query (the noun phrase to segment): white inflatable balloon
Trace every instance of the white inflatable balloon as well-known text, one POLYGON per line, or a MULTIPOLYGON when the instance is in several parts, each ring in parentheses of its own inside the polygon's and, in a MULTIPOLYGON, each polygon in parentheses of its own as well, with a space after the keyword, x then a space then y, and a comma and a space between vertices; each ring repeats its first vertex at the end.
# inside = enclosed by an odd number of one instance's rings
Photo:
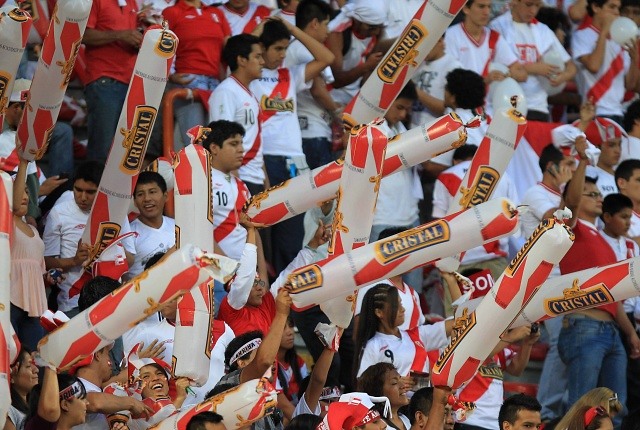
POLYGON ((615 19, 611 25, 610 32, 611 38, 620 45, 624 45, 637 37, 638 31, 638 27, 632 19, 625 17, 620 17, 615 19))
MULTIPOLYGON (((560 70, 560 72, 564 72, 565 68, 565 63, 562 59, 561 55, 553 48, 543 55, 542 58, 543 62, 558 67, 560 70)), ((550 96, 558 94, 564 90, 566 83, 556 86, 552 86, 550 80, 546 77, 542 76, 538 76, 537 78, 547 94, 550 96)))
POLYGON ((499 82, 492 83, 493 91, 492 104, 494 112, 504 109, 516 108, 522 115, 526 117, 528 110, 526 99, 523 91, 521 87, 514 79, 509 77, 499 82))
MULTIPOLYGON (((495 71, 500 72, 506 75, 510 72, 506 65, 499 63, 493 62, 489 64, 488 71, 491 72, 495 71)), ((492 103, 495 90, 494 89, 498 81, 493 81, 488 87, 486 98, 488 102, 492 103)))

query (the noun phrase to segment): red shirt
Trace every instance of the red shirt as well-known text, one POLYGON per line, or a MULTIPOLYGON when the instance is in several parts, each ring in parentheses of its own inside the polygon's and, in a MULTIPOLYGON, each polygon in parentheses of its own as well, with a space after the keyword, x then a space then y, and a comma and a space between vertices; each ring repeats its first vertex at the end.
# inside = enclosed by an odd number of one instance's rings
POLYGON ((232 329, 235 335, 238 336, 247 332, 255 330, 260 330, 265 336, 268 332, 275 315, 275 299, 271 293, 267 292, 263 297, 262 303, 259 307, 246 305, 237 311, 229 305, 227 297, 224 297, 220 305, 217 319, 226 322, 232 329))
MULTIPOLYGON (((86 46, 85 59, 87 67, 88 83, 92 82, 101 77, 109 77, 121 82, 129 84, 137 56, 138 51, 129 45, 121 42, 114 42, 99 46, 86 46)), ((94 0, 86 28, 102 31, 107 31, 137 29, 138 21, 137 15, 138 9, 135 0, 127 0, 127 5, 123 7, 118 6, 117 0, 94 0)))
MULTIPOLYGON (((593 225, 578 219, 575 227, 572 229, 575 235, 575 239, 574 243, 560 263, 560 270, 563 275, 591 268, 613 264, 617 262, 617 258, 613 250, 597 229, 593 225)), ((604 311, 612 315, 615 320, 617 312, 617 303, 613 303, 599 306, 596 309, 604 311)))
POLYGON ((218 77, 222 50, 225 38, 231 35, 231 28, 222 11, 216 7, 203 5, 201 9, 197 9, 179 0, 175 5, 164 9, 163 16, 168 21, 169 27, 180 38, 175 63, 176 73, 190 73, 218 77))

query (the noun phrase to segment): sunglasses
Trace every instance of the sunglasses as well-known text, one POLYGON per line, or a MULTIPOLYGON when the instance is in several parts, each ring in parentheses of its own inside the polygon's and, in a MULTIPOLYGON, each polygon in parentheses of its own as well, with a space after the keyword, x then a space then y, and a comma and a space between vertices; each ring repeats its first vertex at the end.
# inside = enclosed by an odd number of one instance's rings
POLYGON ((593 407, 587 410, 584 415, 584 421, 585 427, 590 425, 597 416, 606 416, 608 415, 603 407, 599 406, 597 407, 593 407))
POLYGON ((613 396, 608 399, 608 402, 611 402, 618 401, 618 394, 616 393, 614 393, 613 396))

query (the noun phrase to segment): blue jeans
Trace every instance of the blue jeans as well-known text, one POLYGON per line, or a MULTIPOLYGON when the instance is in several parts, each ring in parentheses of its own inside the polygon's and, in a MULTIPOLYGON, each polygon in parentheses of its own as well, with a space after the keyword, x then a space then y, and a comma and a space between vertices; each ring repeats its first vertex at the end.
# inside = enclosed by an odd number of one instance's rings
POLYGON ((314 169, 318 167, 326 165, 332 161, 331 148, 331 143, 329 139, 320 137, 315 138, 302 138, 302 148, 306 158, 309 168, 314 169))
MULTIPOLYGON (((174 114, 183 146, 189 146, 190 140, 186 133, 189 129, 197 125, 207 125, 209 122, 203 106, 201 103, 190 100, 183 100, 182 99, 174 101, 174 114)), ((183 86, 174 84, 173 88, 184 88, 199 89, 213 91, 219 84, 219 80, 210 76, 191 74, 187 76, 194 78, 191 82, 183 86)))
POLYGON ((87 116, 88 138, 87 157, 91 160, 106 161, 108 155, 112 144, 121 112, 128 90, 128 83, 120 82, 108 77, 102 77, 87 85, 85 91, 85 95, 87 106, 87 116))
POLYGON ((27 312, 11 303, 10 308, 10 317, 11 323, 22 345, 23 345, 31 351, 36 351, 38 342, 41 340, 45 333, 43 327, 41 326, 39 317, 30 317, 27 312))
POLYGON ((54 127, 50 143, 46 155, 48 167, 44 170, 47 176, 53 176, 65 173, 72 175, 74 171, 73 136, 73 129, 69 124, 62 122, 57 122, 54 127))
POLYGON ((563 317, 557 317, 545 321, 544 326, 549 336, 549 349, 545 358, 539 383, 539 387, 537 397, 542 406, 541 417, 546 420, 550 420, 554 418, 563 416, 566 412, 567 408, 564 399, 567 386, 567 368, 560 358, 558 350, 558 339, 562 327, 563 317))
MULTIPOLYGON (((565 317, 558 341, 558 348, 561 360, 567 365, 568 385, 568 404, 572 405, 583 395, 588 391, 599 386, 605 386, 617 393, 619 401, 624 405, 627 398, 626 372, 627 364, 627 356, 616 324, 612 321, 600 321, 575 315, 565 317)), ((617 417, 618 425, 622 414, 617 417)))

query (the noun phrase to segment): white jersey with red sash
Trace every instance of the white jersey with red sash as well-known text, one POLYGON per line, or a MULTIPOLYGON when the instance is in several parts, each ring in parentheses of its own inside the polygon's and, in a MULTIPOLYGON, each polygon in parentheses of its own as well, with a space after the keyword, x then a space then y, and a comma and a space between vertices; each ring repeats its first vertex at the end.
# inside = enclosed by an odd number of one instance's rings
POLYGON ((239 223, 239 214, 243 206, 250 196, 250 194, 245 184, 239 179, 232 175, 227 175, 217 169, 212 169, 212 180, 214 237, 215 241, 227 256, 240 261, 246 240, 246 231, 239 223))
POLYGON ((446 347, 449 343, 445 330, 445 321, 431 325, 422 325, 408 331, 400 330, 400 337, 377 332, 365 345, 357 375, 359 377, 369 366, 381 362, 393 363, 400 375, 405 376, 412 371, 430 373, 432 365, 426 352, 446 347))
POLYGON ((222 82, 211 95, 209 99, 209 121, 226 120, 237 122, 243 126, 245 130, 243 142, 244 155, 242 165, 239 170, 239 177, 244 181, 256 184, 262 184, 265 178, 263 167, 263 155, 260 118, 260 105, 253 93, 232 75, 222 82))
POLYGON ((396 286, 400 298, 400 302, 405 310, 405 322, 398 328, 401 330, 408 330, 424 324, 425 320, 420 304, 419 296, 414 289, 403 282, 401 287, 395 284, 388 279, 386 279, 379 282, 363 287, 358 290, 356 305, 354 315, 359 315, 361 311, 362 302, 366 292, 374 286, 381 283, 384 284, 396 286))
MULTIPOLYGON (((352 33, 351 36, 351 44, 348 51, 343 58, 343 66, 341 70, 348 71, 365 62, 367 57, 377 43, 377 37, 361 38, 352 33)), ((350 84, 340 88, 332 89, 331 94, 332 98, 337 102, 342 104, 347 105, 360 89, 361 78, 350 84)), ((342 33, 346 31, 350 31, 351 22, 336 27, 329 23, 329 30, 332 32, 342 33)))
POLYGON ((509 67, 518 61, 518 57, 510 50, 503 37, 496 31, 488 28, 484 28, 483 34, 479 41, 476 41, 466 30, 464 23, 459 23, 449 28, 445 34, 445 43, 446 51, 454 57, 461 63, 463 68, 474 71, 484 77, 487 76, 490 63, 495 62, 509 67))
MULTIPOLYGON (((457 164, 447 169, 440 174, 435 182, 433 196, 433 217, 438 218, 442 218, 448 213, 449 209, 452 205, 458 203, 453 201, 454 197, 457 193, 463 178, 469 168, 471 161, 469 160, 457 164)), ((504 238, 469 250, 463 255, 462 264, 471 264, 490 260, 501 257, 506 257, 508 252, 508 238, 504 238)), ((519 201, 513 180, 505 173, 499 181, 492 195, 492 198, 506 197, 513 201, 519 201)))
POLYGON ((297 92, 310 88, 311 80, 308 85, 304 82, 306 65, 305 64, 288 68, 270 69, 263 68, 261 78, 253 81, 250 85, 250 90, 260 102, 263 149, 264 155, 289 156, 298 156, 303 155, 301 133, 297 113, 297 92))
POLYGON ((577 83, 580 94, 584 100, 593 100, 596 107, 596 115, 623 115, 621 104, 625 93, 625 76, 630 66, 630 58, 627 52, 617 43, 607 38, 603 63, 601 67, 596 74, 590 73, 579 59, 593 52, 596 46, 600 31, 592 25, 574 31, 572 38, 572 53, 578 68, 577 83))
MULTIPOLYGON (((542 56, 551 51, 556 51, 564 62, 568 62, 571 58, 550 28, 534 19, 531 23, 518 23, 513 21, 511 10, 491 21, 490 27, 500 33, 513 53, 517 56, 522 64, 534 63, 540 60, 542 56)), ((526 98, 529 111, 548 112, 547 94, 536 76, 529 76, 526 82, 520 83, 526 98)))
POLYGON ((620 261, 635 257, 639 255, 639 247, 635 241, 626 237, 621 236, 616 238, 612 237, 607 234, 602 230, 600 230, 601 235, 605 240, 609 244, 616 255, 618 261, 620 261))
POLYGON ((458 390, 457 394, 459 401, 472 402, 477 406, 473 413, 465 420, 465 424, 495 430, 499 430, 498 417, 504 394, 503 381, 503 372, 516 354, 510 349, 506 348, 482 364, 475 375, 463 388, 458 390))
POLYGON ((633 211, 631 219, 631 225, 628 232, 627 233, 628 236, 632 238, 640 237, 640 216, 637 212, 633 211))
POLYGON ((225 5, 221 6, 221 8, 231 28, 232 35, 236 35, 244 33, 250 33, 264 20, 271 15, 271 11, 268 7, 251 2, 249 2, 248 8, 243 14, 239 13, 225 5))

